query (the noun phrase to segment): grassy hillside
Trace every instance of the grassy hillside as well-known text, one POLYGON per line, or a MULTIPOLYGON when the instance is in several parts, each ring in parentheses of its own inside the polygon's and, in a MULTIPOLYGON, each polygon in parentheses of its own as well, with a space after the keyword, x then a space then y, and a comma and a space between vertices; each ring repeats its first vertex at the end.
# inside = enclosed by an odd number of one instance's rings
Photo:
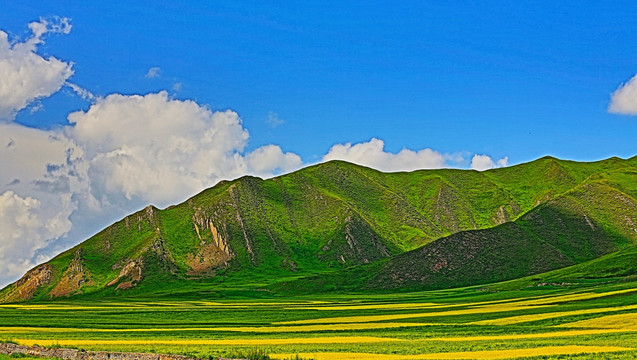
MULTIPOLYGON (((592 175, 573 188, 537 206, 514 221, 483 230, 463 231, 440 239, 415 250, 404 253, 384 261, 360 267, 353 267, 336 273, 320 275, 273 286, 277 289, 296 292, 328 291, 332 290, 347 291, 400 289, 404 291, 413 290, 449 288, 490 283, 519 278, 579 264, 568 271, 583 271, 591 277, 604 277, 611 273, 627 275, 635 269, 629 262, 637 260, 633 246, 637 240, 637 201, 634 196, 637 192, 637 172, 627 168, 592 175), (622 263, 612 263, 620 258, 622 263)), ((568 277, 566 270, 555 272, 555 276, 568 277)), ((556 280, 551 276, 541 279, 556 280)))
POLYGON ((612 159, 591 163, 579 163, 546 157, 530 163, 483 172, 447 169, 388 174, 340 161, 321 164, 269 180, 248 177, 222 182, 179 205, 160 210, 150 206, 115 223, 93 237, 32 270, 21 279, 0 292, 0 301, 55 298, 81 294, 99 296, 169 291, 174 288, 186 292, 230 288, 259 289, 278 282, 287 282, 278 290, 295 291, 338 288, 351 289, 414 289, 451 287, 511 279, 581 263, 619 250, 637 241, 637 159, 612 159))

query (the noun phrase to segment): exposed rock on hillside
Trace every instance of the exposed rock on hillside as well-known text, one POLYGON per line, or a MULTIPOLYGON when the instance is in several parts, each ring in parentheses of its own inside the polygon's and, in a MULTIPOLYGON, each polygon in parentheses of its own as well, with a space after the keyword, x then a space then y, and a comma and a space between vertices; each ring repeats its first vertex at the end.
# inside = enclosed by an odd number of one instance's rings
POLYGON ((18 281, 4 289, 0 295, 0 302, 17 302, 31 299, 39 288, 48 285, 52 279, 52 266, 49 264, 42 264, 29 271, 18 281))
POLYGON ((76 293, 80 293, 83 286, 89 286, 93 285, 91 278, 90 272, 84 268, 81 255, 82 251, 79 249, 75 252, 75 256, 54 287, 48 294, 52 297, 60 297, 64 296, 67 297, 76 293))

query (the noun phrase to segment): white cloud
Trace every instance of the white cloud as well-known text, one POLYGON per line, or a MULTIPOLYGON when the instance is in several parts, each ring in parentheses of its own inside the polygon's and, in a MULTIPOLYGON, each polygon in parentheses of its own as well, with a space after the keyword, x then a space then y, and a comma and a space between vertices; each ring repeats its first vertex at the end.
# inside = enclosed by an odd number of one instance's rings
POLYGON ((611 100, 608 109, 609 112, 618 114, 637 115, 637 75, 636 75, 626 83, 621 85, 611 96, 611 100))
POLYGON ((0 31, 0 83, 0 121, 12 121, 17 113, 35 100, 49 96, 58 91, 73 73, 72 64, 65 62, 53 57, 44 58, 36 53, 37 46, 44 42, 43 37, 46 33, 59 33, 68 34, 71 29, 68 18, 53 18, 48 20, 44 19, 28 24, 33 36, 23 42, 11 43, 6 32, 0 31))
POLYGON ((496 167, 504 167, 508 166, 508 156, 505 156, 505 157, 498 160, 496 164, 496 167))
POLYGON ((38 44, 43 43, 42 36, 49 32, 54 33, 69 34, 73 26, 70 23, 70 19, 65 17, 54 16, 49 18, 40 18, 39 22, 33 22, 28 24, 29 29, 31 30, 34 36, 28 41, 32 42, 34 44, 38 44))
POLYGON ((254 174, 267 177, 275 173, 283 173, 293 171, 299 169, 303 164, 301 158, 296 154, 290 152, 284 153, 280 147, 276 145, 267 145, 259 148, 248 154, 247 153, 246 159, 249 171, 254 174))
POLYGON ((6 170, 0 172, 0 247, 0 285, 13 280, 41 260, 48 260, 40 252, 66 235, 72 229, 71 215, 76 211, 78 198, 86 192, 87 182, 81 174, 85 171, 81 163, 82 151, 59 132, 34 129, 11 123, 12 124, 0 124, 0 168, 6 170))
POLYGON ((0 193, 9 183, 20 184, 10 188, 20 192, 30 191, 28 186, 50 184, 50 186, 59 187, 64 183, 72 184, 69 178, 69 173, 77 174, 77 170, 70 170, 82 155, 82 151, 77 147, 59 131, 48 131, 31 128, 12 123, 10 124, 0 124, 0 167, 6 171, 0 171, 0 193))
POLYGON ((488 155, 483 155, 475 154, 472 159, 470 167, 474 170, 481 171, 492 169, 498 167, 504 167, 508 165, 508 156, 495 161, 488 155))
POLYGON ((66 82, 65 85, 69 86, 75 93, 83 99, 89 101, 95 101, 96 97, 93 93, 86 89, 81 87, 78 85, 70 82, 66 82))
POLYGON ((0 233, 0 267, 11 276, 19 275, 30 268, 33 265, 30 260, 34 254, 33 249, 43 246, 41 238, 37 230, 37 225, 41 220, 34 212, 39 210, 41 205, 39 201, 30 197, 22 198, 10 191, 0 194, 0 226, 3 230, 0 233), (28 242, 26 245, 24 241, 28 242))
POLYGON ((166 206, 183 200, 187 197, 223 179, 233 178, 249 173, 266 176, 281 170, 285 171, 300 166, 301 161, 298 155, 282 152, 278 146, 269 145, 244 156, 243 152, 249 137, 248 131, 243 127, 238 114, 232 111, 214 111, 193 101, 171 99, 166 91, 141 96, 113 94, 98 100, 87 110, 72 113, 67 117, 74 127, 67 129, 67 135, 85 151, 85 158, 89 164, 88 174, 91 181, 91 194, 98 200, 111 204, 126 203, 132 201, 150 202, 159 206, 166 206))
POLYGON ((282 125, 284 122, 284 120, 280 118, 279 117, 277 113, 270 111, 266 120, 266 122, 271 128, 275 128, 282 125))
POLYGON ((71 198, 69 193, 52 200, 57 202, 56 207, 29 196, 23 198, 12 191, 6 191, 0 195, 0 250, 0 268, 2 272, 0 280, 21 275, 36 264, 34 260, 37 255, 37 251, 44 248, 49 242, 66 234, 72 228, 68 217, 74 208, 71 204, 71 198))
POLYGON ((446 156, 434 150, 428 148, 416 151, 408 149, 404 149, 396 154, 384 151, 384 141, 373 137, 369 142, 358 143, 353 145, 351 143, 341 144, 337 144, 331 147, 327 154, 323 157, 323 161, 338 160, 342 160, 377 169, 377 170, 394 172, 397 171, 410 171, 420 169, 429 169, 446 167, 446 156))
POLYGON ((145 76, 145 78, 152 79, 160 76, 161 70, 159 67, 151 67, 147 72, 145 76))
POLYGON ((122 194, 127 201, 135 198, 152 202, 161 206, 168 205, 213 184, 223 177, 239 175, 241 158, 237 152, 242 151, 248 139, 248 133, 242 126, 238 115, 232 111, 214 112, 189 100, 184 101, 171 99, 165 91, 155 94, 126 96, 114 94, 98 100, 88 110, 71 113, 67 119, 76 126, 68 129, 68 135, 86 150, 86 158, 90 165, 89 174, 92 180, 92 194, 99 199, 105 196, 110 201, 120 201, 122 194))

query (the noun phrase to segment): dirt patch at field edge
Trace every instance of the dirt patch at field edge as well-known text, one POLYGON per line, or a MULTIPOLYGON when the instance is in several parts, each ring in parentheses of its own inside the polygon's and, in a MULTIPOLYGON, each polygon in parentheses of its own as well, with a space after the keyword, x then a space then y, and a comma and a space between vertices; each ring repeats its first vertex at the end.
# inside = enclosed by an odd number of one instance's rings
MULTIPOLYGON (((150 353, 117 352, 99 351, 88 351, 81 349, 55 348, 45 348, 37 346, 27 346, 8 343, 0 343, 0 354, 8 355, 17 354, 24 354, 29 356, 44 357, 52 357, 67 360, 200 360, 202 359, 193 358, 180 355, 156 354, 150 353)), ((217 360, 244 360, 242 359, 232 359, 220 358, 217 360)))

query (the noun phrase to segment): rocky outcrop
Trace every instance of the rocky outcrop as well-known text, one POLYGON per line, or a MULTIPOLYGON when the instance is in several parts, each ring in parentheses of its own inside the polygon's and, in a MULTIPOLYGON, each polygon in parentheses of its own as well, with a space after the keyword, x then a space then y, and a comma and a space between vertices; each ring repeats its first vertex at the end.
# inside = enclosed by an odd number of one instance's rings
MULTIPOLYGON (((116 289, 127 289, 132 287, 138 284, 142 280, 143 274, 143 262, 141 258, 136 260, 132 260, 125 264, 117 277, 106 284, 107 287, 117 284, 116 289)), ((119 267, 117 263, 114 267, 115 268, 119 267)))
POLYGON ((67 297, 81 292, 81 288, 88 285, 89 286, 93 284, 90 272, 84 267, 82 259, 82 253, 81 249, 78 249, 73 260, 72 260, 60 279, 55 286, 48 294, 52 297, 67 297))
POLYGON ((186 273, 189 275, 200 275, 209 274, 214 269, 225 266, 232 256, 223 250, 225 248, 219 246, 213 242, 208 243, 203 242, 195 255, 191 254, 191 253, 187 255, 187 264, 191 269, 186 273))
POLYGON ((199 242, 196 253, 188 253, 186 262, 190 269, 187 273, 189 275, 210 275, 213 270, 228 265, 228 261, 232 259, 234 255, 226 240, 219 229, 215 225, 211 217, 205 214, 201 209, 195 212, 192 218, 193 223, 199 242))
POLYGON ((16 302, 28 300, 32 298, 38 289, 46 285, 49 285, 52 279, 52 267, 48 264, 42 264, 29 271, 20 279, 15 283, 10 286, 0 299, 0 302, 16 302))

